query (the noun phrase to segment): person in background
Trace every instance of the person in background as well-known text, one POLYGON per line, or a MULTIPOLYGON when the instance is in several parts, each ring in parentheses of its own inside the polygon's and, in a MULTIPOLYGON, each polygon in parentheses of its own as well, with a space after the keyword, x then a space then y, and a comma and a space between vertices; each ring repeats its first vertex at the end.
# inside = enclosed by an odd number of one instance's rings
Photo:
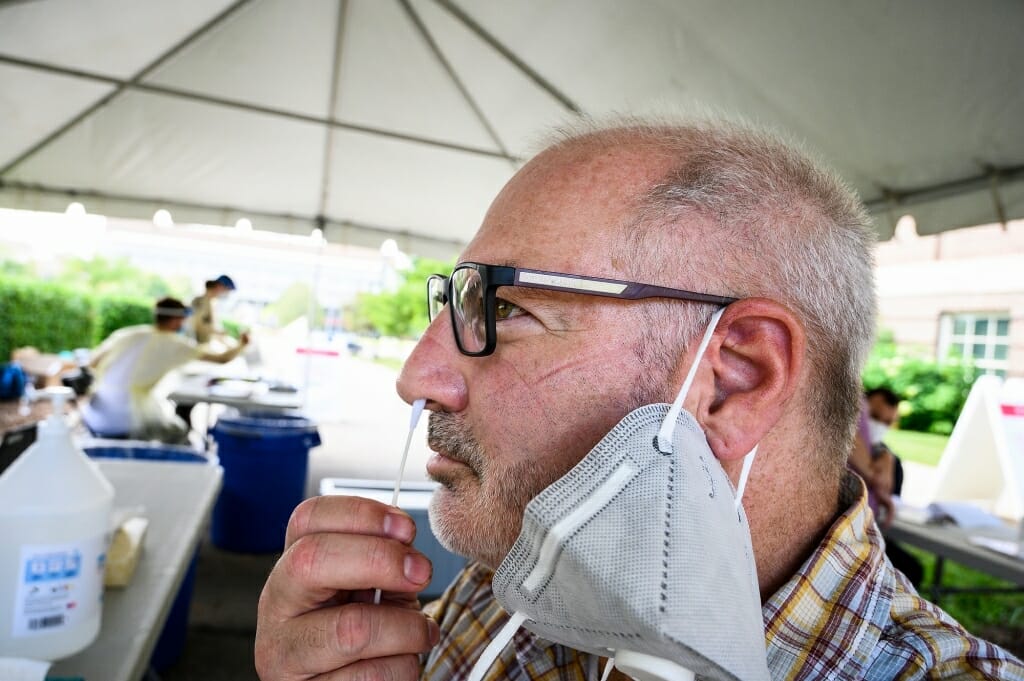
POLYGON ((115 331, 92 352, 90 363, 95 372, 95 382, 90 398, 82 410, 82 418, 88 428, 96 435, 176 443, 187 443, 188 425, 176 416, 172 405, 157 389, 158 384, 170 371, 196 359, 224 364, 238 355, 248 342, 248 336, 243 334, 238 345, 222 353, 210 353, 181 332, 191 311, 181 301, 168 297, 157 301, 154 310, 154 323, 127 327, 115 331))
MULTIPOLYGON (((206 344, 212 341, 224 339, 225 335, 218 328, 214 314, 213 305, 215 300, 223 298, 236 289, 235 283, 230 276, 223 274, 214 279, 205 281, 204 290, 202 294, 192 299, 190 307, 192 311, 190 321, 185 328, 186 332, 194 338, 198 344, 206 344)), ((177 404, 175 408, 175 414, 191 429, 191 415, 195 404, 177 404)))
MULTIPOLYGON (((882 386, 866 392, 869 437, 871 456, 877 475, 884 476, 892 495, 899 496, 902 492, 904 473, 901 461, 884 441, 886 434, 898 421, 899 396, 889 388, 882 386)), ((923 577, 923 566, 919 560, 891 539, 886 540, 886 554, 895 567, 906 575, 915 588, 919 588, 923 577)))
POLYGON ((898 406, 901 399, 889 388, 882 386, 867 391, 865 395, 868 408, 870 439, 872 446, 881 444, 889 430, 896 425, 898 418, 898 406))
POLYGON ((864 480, 867 492, 867 502, 878 525, 883 529, 887 528, 895 516, 895 504, 892 498, 893 492, 892 463, 883 457, 874 457, 872 453, 872 436, 873 430, 867 398, 862 396, 857 426, 848 462, 849 467, 864 480))
POLYGON ((214 300, 222 298, 232 291, 237 290, 233 280, 227 275, 222 274, 215 279, 206 281, 204 293, 194 298, 191 303, 192 315, 191 332, 196 341, 202 345, 223 334, 218 330, 214 316, 213 307, 214 300))

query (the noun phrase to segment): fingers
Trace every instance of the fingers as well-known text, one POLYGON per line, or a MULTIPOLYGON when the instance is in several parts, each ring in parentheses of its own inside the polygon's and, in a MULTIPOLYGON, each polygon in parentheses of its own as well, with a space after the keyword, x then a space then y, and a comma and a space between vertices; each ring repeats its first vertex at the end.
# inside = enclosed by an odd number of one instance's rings
POLYGON ((411 543, 416 533, 415 524, 409 516, 398 508, 360 497, 334 496, 316 496, 306 500, 297 507, 290 518, 286 534, 285 547, 289 547, 299 538, 310 534, 330 532, 388 537, 404 543, 411 543))
POLYGON ((260 599, 260 614, 279 619, 294 617, 313 609, 336 597, 339 591, 347 592, 379 588, 384 591, 414 593, 423 589, 430 581, 433 568, 428 558, 414 548, 392 539, 370 536, 320 533, 302 536, 289 546, 271 572, 260 599))
POLYGON ((416 526, 406 514, 393 507, 361 498, 329 496, 307 500, 295 510, 288 526, 285 551, 271 573, 260 596, 255 654, 261 679, 278 681, 315 678, 336 679, 389 678, 416 678, 419 670, 415 654, 429 650, 439 637, 437 626, 417 609, 416 594, 430 582, 432 567, 428 558, 411 546, 416 526), (386 598, 381 606, 371 604, 373 589, 382 589, 386 598))
POLYGON ((418 679, 419 666, 416 654, 430 650, 439 640, 438 624, 418 611, 367 604, 347 604, 340 606, 312 611, 270 630, 258 629, 255 650, 257 671, 263 679, 319 678, 342 679, 381 678, 418 679), (373 669, 386 670, 392 676, 359 676, 373 669))
POLYGON ((419 657, 414 655, 406 655, 372 660, 362 660, 343 669, 314 677, 313 681, 361 681, 365 679, 388 679, 392 681, 414 681, 420 679, 420 666, 419 657))

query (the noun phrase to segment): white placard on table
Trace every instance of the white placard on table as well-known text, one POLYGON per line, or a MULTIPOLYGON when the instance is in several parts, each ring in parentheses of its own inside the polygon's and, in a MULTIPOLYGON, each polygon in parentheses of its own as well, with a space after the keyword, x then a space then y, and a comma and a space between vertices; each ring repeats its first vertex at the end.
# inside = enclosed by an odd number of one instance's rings
POLYGON ((1014 378, 1004 380, 996 376, 984 375, 976 380, 938 464, 932 498, 936 501, 972 501, 1002 518, 1019 521, 1024 517, 1024 379, 1014 378))

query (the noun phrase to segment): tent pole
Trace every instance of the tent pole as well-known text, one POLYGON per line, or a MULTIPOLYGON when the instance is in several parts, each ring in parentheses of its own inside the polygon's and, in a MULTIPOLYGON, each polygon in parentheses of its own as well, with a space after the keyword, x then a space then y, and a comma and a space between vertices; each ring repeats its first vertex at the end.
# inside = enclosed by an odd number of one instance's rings
POLYGON ((435 0, 437 3, 482 40, 494 49, 532 81, 558 101, 567 109, 577 115, 582 115, 582 109, 565 94, 526 63, 479 24, 451 0, 435 0))
MULTIPOLYGON (((496 151, 362 125, 332 120, 322 117, 260 105, 153 83, 132 82, 107 75, 0 54, 0 64, 6 64, 113 85, 126 89, 152 93, 189 101, 199 102, 293 120, 316 124, 397 140, 431 146, 447 150, 518 162, 519 158, 502 154, 496 151)), ((7 171, 0 169, 0 175, 7 171)))
POLYGON ((41 150, 72 128, 108 103, 127 88, 136 85, 146 76, 176 54, 223 21, 251 0, 237 0, 233 4, 192 32, 133 75, 129 80, 118 83, 115 89, 89 106, 0 169, 0 176, 4 175, 41 150))
POLYGON ((1024 179, 1024 164, 1015 166, 1001 167, 989 166, 990 170, 981 174, 908 190, 882 189, 881 197, 863 201, 870 212, 877 213, 886 210, 893 196, 900 206, 906 207, 937 199, 949 197, 985 188, 990 185, 993 169, 998 175, 1001 183, 1013 182, 1024 179))
POLYGON ((993 166, 987 166, 986 170, 989 172, 990 188, 994 209, 1003 230, 1005 232, 1008 228, 1008 223, 1007 216, 1004 205, 999 192, 1000 178, 1000 171, 993 166))
POLYGON ((148 206, 157 205, 172 209, 178 208, 225 213, 240 213, 256 218, 260 217, 284 221, 301 221, 307 223, 317 223, 321 218, 327 227, 348 228, 356 232, 363 232, 378 235, 382 238, 413 238, 442 247, 460 250, 466 245, 462 240, 433 237, 426 234, 417 234, 405 229, 393 228, 348 220, 330 220, 316 216, 300 215, 197 202, 146 196, 139 196, 73 188, 55 187, 0 178, 0 191, 7 190, 25 195, 37 195, 60 196, 78 200, 95 199, 103 201, 113 201, 148 206))
MULTIPOLYGON (((327 117, 328 121, 334 121, 337 107, 337 100, 341 67, 343 35, 348 11, 348 0, 338 0, 337 17, 329 94, 327 117)), ((327 206, 330 190, 334 134, 334 126, 327 126, 325 131, 320 199, 318 215, 322 221, 327 212, 327 206)))
POLYGON ((496 130, 492 125, 457 73, 454 67, 446 57, 420 17, 413 8, 408 0, 399 0, 406 13, 442 67, 446 72, 494 143, 504 156, 510 157, 509 151, 501 140, 496 130))

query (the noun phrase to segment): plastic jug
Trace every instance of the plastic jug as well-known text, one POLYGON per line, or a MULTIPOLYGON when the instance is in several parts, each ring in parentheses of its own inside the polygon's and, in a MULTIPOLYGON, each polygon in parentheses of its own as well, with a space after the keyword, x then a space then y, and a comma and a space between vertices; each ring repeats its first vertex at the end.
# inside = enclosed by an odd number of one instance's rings
POLYGON ((51 661, 72 655, 92 643, 100 629, 105 555, 110 536, 110 520, 114 495, 112 486, 95 465, 73 442, 63 414, 65 400, 73 394, 69 388, 48 388, 43 393, 53 400, 53 415, 39 425, 37 441, 0 475, 0 656, 51 661))

